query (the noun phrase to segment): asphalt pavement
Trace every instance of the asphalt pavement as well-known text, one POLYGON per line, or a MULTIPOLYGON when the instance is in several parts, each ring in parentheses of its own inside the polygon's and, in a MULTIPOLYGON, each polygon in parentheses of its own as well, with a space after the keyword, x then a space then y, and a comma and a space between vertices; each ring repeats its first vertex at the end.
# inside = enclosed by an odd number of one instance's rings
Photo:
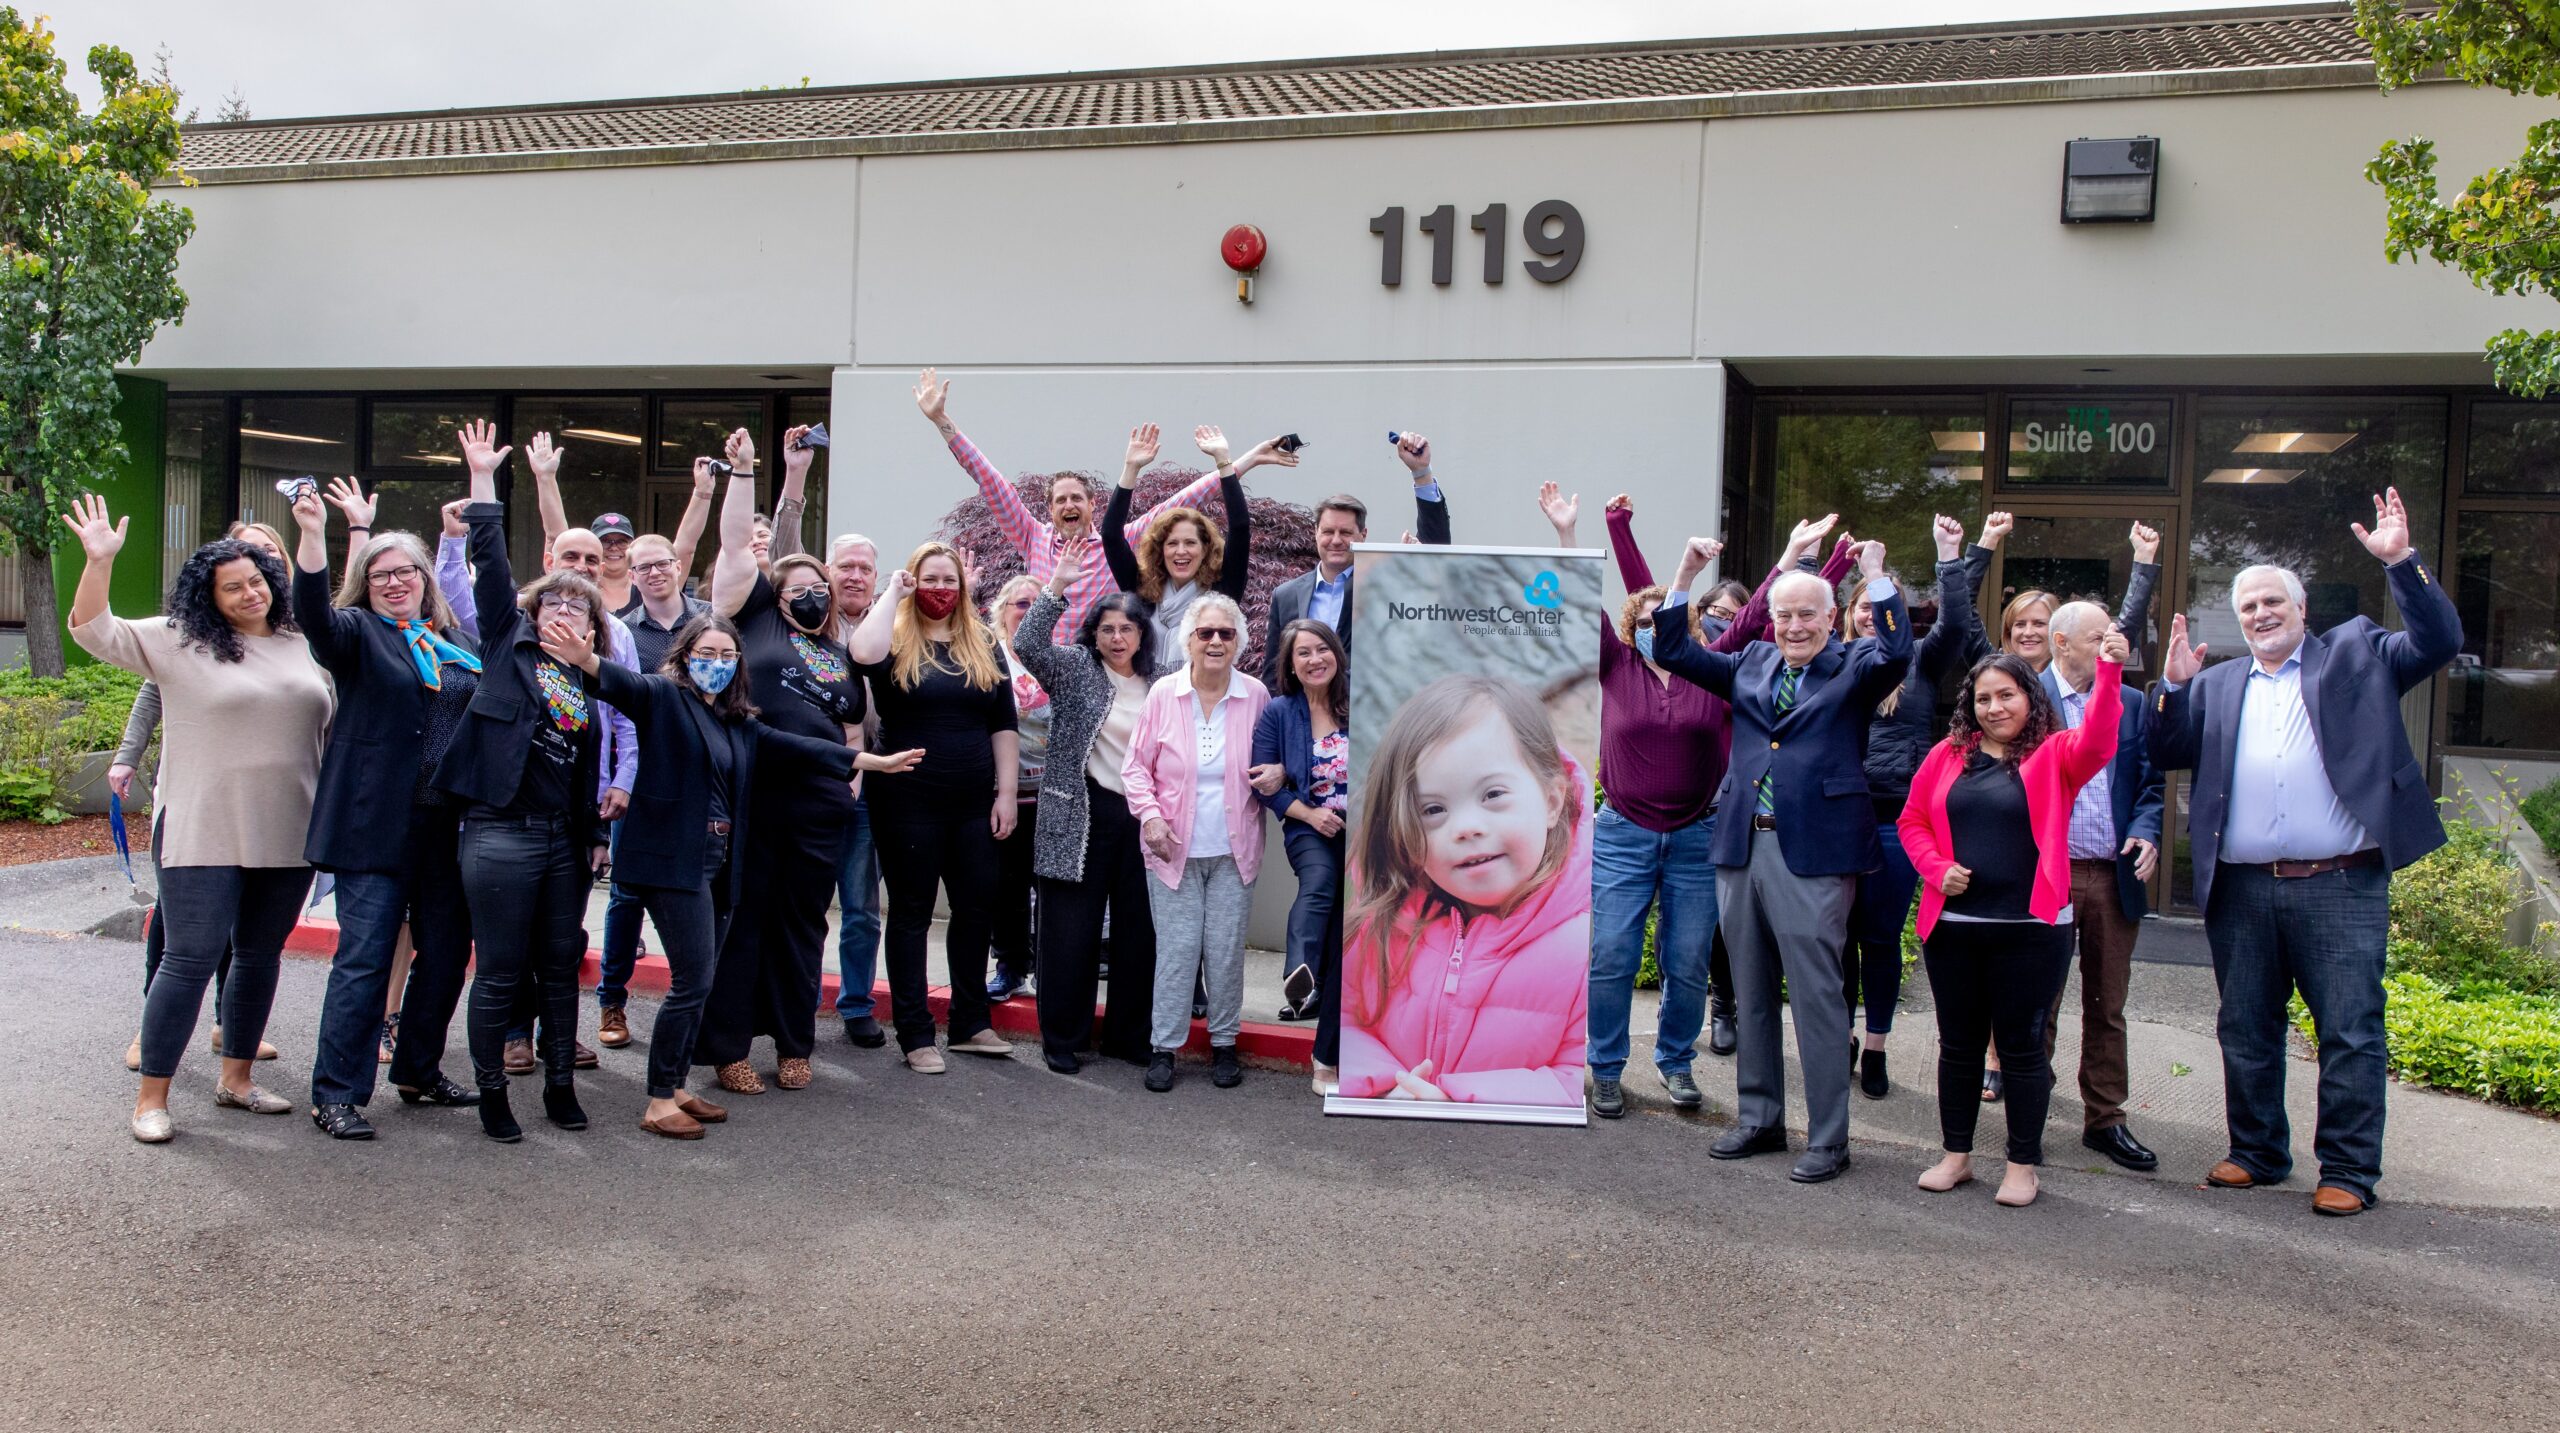
MULTIPOLYGON (((2545 1427, 2560 1386, 2560 1233, 2547 1213, 2461 1211, 2398 1198, 2352 1221, 2314 1218, 2306 1184, 2240 1194, 2054 1167, 2032 1210, 1995 1208, 1986 1182, 1946 1197, 1913 1188, 1925 1150, 1861 1141, 1845 1178, 1817 1188, 1788 1184, 1783 1160, 1710 1163, 1712 1124, 1651 1112, 1581 1130, 1326 1119, 1302 1077, 1261 1070, 1224 1092, 1191 1065, 1171 1095, 1146 1094, 1136 1067, 1106 1062, 1064 1079, 1023 1057, 915 1077, 886 1052, 822 1043, 813 1088, 733 1100, 734 1118, 694 1145, 643 1134, 639 1045, 581 1082, 594 1127, 570 1135, 529 1115, 523 1144, 489 1144, 470 1113, 375 1103, 377 1142, 333 1145, 297 1116, 262 1118, 211 1106, 211 1058, 191 1054, 176 1084, 177 1141, 144 1148, 125 1134, 138 947, 127 942, 0 931, 0 1031, 19 1057, 0 1195, 0 1426, 52 1429, 1194 1429, 1336 1428, 2545 1427)), ((259 1076, 300 1100, 326 965, 287 960, 270 1035, 287 1053, 259 1076)))

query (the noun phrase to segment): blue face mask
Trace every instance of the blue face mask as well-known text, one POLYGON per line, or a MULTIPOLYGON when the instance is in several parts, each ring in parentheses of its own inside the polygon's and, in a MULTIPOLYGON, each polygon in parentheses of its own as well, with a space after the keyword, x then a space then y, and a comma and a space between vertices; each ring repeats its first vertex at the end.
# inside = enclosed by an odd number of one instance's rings
POLYGON ((1655 643, 1655 630, 1649 626, 1635 630, 1633 646, 1640 657, 1644 660, 1650 662, 1654 659, 1655 643))
POLYGON ((738 664, 736 658, 711 658, 696 656, 687 658, 687 670, 694 684, 704 692, 715 696, 724 691, 734 678, 738 664))

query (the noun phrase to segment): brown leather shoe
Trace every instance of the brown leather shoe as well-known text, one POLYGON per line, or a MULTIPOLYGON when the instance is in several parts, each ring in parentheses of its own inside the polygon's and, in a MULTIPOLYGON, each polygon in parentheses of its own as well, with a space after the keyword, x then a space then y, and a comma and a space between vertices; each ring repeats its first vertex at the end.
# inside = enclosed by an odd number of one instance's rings
POLYGON ((2332 1186, 2323 1185, 2315 1189, 2312 1199, 2314 1211, 2323 1216, 2344 1217, 2359 1214, 2369 1207, 2369 1202, 2351 1191, 2332 1186))
POLYGON ((2233 1161, 2227 1159, 2214 1165, 2206 1176, 2206 1182, 2215 1187, 2237 1189, 2253 1188, 2259 1181, 2247 1170, 2233 1161))
POLYGON ((753 1095, 764 1093, 765 1086, 761 1078, 747 1061, 741 1060, 719 1066, 716 1072, 717 1081, 721 1088, 736 1094, 753 1095))
POLYGON ((798 1090, 807 1088, 814 1078, 810 1060, 799 1058, 783 1058, 778 1061, 775 1082, 784 1090, 798 1090))
POLYGON ((622 1048, 631 1043, 631 1035, 625 1010, 619 1006, 608 1006, 601 1011, 599 1025, 599 1043, 606 1048, 622 1048))
POLYGON ((573 1068, 578 1069, 593 1069, 598 1067, 600 1058, 597 1052, 583 1043, 573 1039, 573 1068))
POLYGON ((701 1140, 704 1136, 704 1126, 680 1109, 654 1119, 644 1116, 640 1123, 644 1130, 667 1138, 683 1140, 701 1140))
POLYGON ((682 1112, 705 1125, 723 1122, 728 1118, 728 1111, 723 1107, 688 1091, 680 1091, 674 1097, 676 1104, 682 1112))
POLYGON ((539 1062, 530 1039, 516 1039, 505 1042, 502 1054, 502 1069, 509 1075, 526 1075, 534 1073, 539 1067, 539 1062))

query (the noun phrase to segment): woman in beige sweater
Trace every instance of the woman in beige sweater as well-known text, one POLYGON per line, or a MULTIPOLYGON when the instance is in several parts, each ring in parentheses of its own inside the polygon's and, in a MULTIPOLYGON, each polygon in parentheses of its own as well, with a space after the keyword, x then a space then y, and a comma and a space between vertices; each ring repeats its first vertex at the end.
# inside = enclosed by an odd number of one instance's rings
POLYGON ((135 1139, 152 1144, 172 1138, 167 1089, 200 1013, 204 989, 228 943, 234 962, 219 1014, 224 1035, 214 1103, 264 1114, 286 1113, 293 1105, 253 1084, 252 1067, 271 1005, 282 950, 312 879, 302 849, 334 698, 330 682, 292 626, 283 565, 260 548, 228 538, 198 548, 173 582, 165 615, 129 621, 108 611, 109 584, 129 520, 110 518, 103 500, 88 495, 65 517, 87 559, 70 611, 72 637, 91 655, 157 682, 164 701, 164 755, 158 797, 162 917, 166 923, 166 954, 145 1000, 140 1088, 131 1123, 135 1139))

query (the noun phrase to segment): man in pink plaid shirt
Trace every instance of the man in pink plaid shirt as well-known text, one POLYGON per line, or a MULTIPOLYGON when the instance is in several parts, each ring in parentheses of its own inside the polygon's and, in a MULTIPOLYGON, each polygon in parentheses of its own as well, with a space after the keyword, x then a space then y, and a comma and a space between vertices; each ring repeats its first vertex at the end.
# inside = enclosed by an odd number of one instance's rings
MULTIPOLYGON (((1054 575, 1060 554, 1074 551, 1081 576, 1066 590, 1067 606, 1059 631, 1071 640, 1096 602, 1116 589, 1096 525, 1098 506, 1091 485, 1081 475, 1060 472, 1050 483, 1047 521, 1041 521, 1023 501, 1014 483, 992 465, 955 426, 947 414, 948 381, 941 381, 930 366, 923 370, 913 395, 921 411, 941 433, 955 459, 971 475, 990 504, 1005 536, 1024 560, 1029 576, 1044 584, 1054 575)), ((1156 511, 1166 507, 1204 505, 1218 492, 1219 475, 1212 471, 1133 518, 1125 529, 1129 542, 1136 545, 1156 511)))

